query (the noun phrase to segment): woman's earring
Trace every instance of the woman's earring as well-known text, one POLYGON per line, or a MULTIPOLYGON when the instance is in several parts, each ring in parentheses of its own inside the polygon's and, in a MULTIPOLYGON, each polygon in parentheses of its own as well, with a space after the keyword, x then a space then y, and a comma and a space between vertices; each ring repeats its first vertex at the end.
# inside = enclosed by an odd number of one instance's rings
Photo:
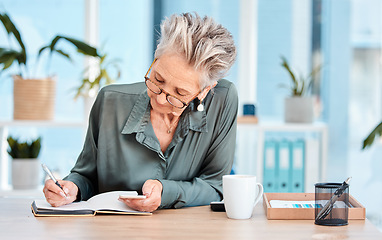
POLYGON ((197 106, 197 110, 200 112, 204 111, 204 104, 203 106, 202 101, 199 101, 199 105, 197 106))

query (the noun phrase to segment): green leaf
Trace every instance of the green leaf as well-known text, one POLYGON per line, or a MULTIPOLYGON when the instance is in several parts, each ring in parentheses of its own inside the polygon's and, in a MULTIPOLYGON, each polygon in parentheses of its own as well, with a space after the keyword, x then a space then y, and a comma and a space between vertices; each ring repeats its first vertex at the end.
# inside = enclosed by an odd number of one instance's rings
POLYGON ((301 74, 300 74, 298 79, 297 79, 295 74, 291 69, 289 65, 289 64, 284 56, 281 56, 282 61, 281 66, 282 66, 286 69, 290 76, 292 81, 291 88, 292 97, 293 96, 302 96, 310 89, 311 89, 313 82, 313 76, 318 73, 321 69, 321 65, 313 69, 311 73, 306 78, 301 74))
POLYGON ((81 94, 82 96, 82 91, 83 91, 87 83, 89 83, 89 79, 87 78, 86 78, 82 80, 82 84, 77 88, 76 94, 74 98, 76 100, 81 94))
POLYGON ((53 50, 58 53, 62 56, 65 57, 71 61, 71 59, 69 55, 70 54, 68 54, 61 50, 53 50))
MULTIPOLYGON (((97 89, 102 87, 103 85, 107 85, 112 83, 115 82, 115 79, 111 77, 108 71, 110 67, 115 68, 117 72, 116 79, 120 78, 120 70, 118 64, 117 64, 119 60, 118 59, 108 60, 107 58, 108 54, 104 54, 99 56, 99 60, 98 65, 99 72, 98 74, 93 81, 89 81, 88 77, 82 80, 82 84, 78 87, 76 92, 75 99, 79 96, 82 95, 86 95, 87 92, 92 89, 97 88, 97 89)), ((87 72, 88 74, 90 68, 86 68, 82 75, 87 75, 87 72)))
POLYGON ((299 96, 302 96, 304 94, 305 88, 305 82, 303 78, 304 77, 300 77, 301 81, 300 80, 301 84, 301 87, 299 92, 299 96))
POLYGON ((107 54, 105 54, 101 56, 100 59, 100 64, 101 66, 104 62, 107 56, 107 54))
POLYGON ((37 158, 40 152, 41 148, 41 137, 38 138, 30 143, 26 142, 19 142, 19 139, 11 138, 13 137, 8 137, 7 139, 9 147, 8 151, 7 151, 9 155, 13 158, 37 158))
POLYGON ((26 65, 27 60, 26 49, 21 37, 20 33, 15 25, 7 13, 0 13, 0 20, 8 34, 8 36, 12 36, 13 35, 18 43, 21 49, 21 51, 19 50, 7 49, 9 54, 5 55, 1 55, 4 57, 8 57, 8 59, 3 59, 2 61, 3 65, 1 71, 2 71, 9 68, 15 61, 16 60, 19 64, 20 73, 19 71, 20 76, 21 74, 21 65, 26 65))
POLYGON ((362 149, 364 149, 371 146, 373 143, 375 139, 375 137, 380 136, 382 136, 382 122, 375 127, 375 129, 368 135, 369 136, 365 138, 363 142, 363 146, 362 149))
POLYGON ((83 42, 76 39, 58 35, 54 37, 50 44, 47 45, 41 48, 38 53, 37 59, 39 59, 43 51, 47 50, 48 48, 50 51, 50 57, 53 53, 57 53, 71 61, 71 58, 69 54, 60 49, 57 49, 57 45, 60 40, 64 40, 67 41, 75 46, 78 52, 81 52, 82 54, 91 56, 98 57, 97 49, 83 42))
POLYGON ((114 82, 115 81, 111 78, 110 77, 108 73, 105 69, 102 70, 104 78, 106 79, 105 84, 108 85, 114 82))
POLYGON ((6 62, 9 58, 14 58, 12 59, 16 60, 16 56, 18 55, 18 52, 10 49, 0 49, 0 63, 2 63, 6 62))
POLYGON ((30 153, 30 156, 32 156, 32 158, 37 158, 40 152, 41 146, 41 137, 39 137, 39 138, 32 142, 29 149, 30 153))
POLYGON ((18 61, 20 64, 25 64, 24 54, 23 53, 12 49, 4 48, 0 48, 0 64, 4 64, 1 70, 2 71, 8 68, 12 65, 14 61, 18 61), (21 63, 20 62, 21 59, 21 63))
POLYGON ((48 45, 43 47, 38 51, 38 55, 37 58, 39 58, 43 51, 47 49, 48 48, 50 48, 50 46, 48 45))
POLYGON ((77 50, 85 55, 96 57, 100 57, 100 56, 97 51, 97 49, 87 44, 86 43, 76 39, 64 36, 57 36, 57 43, 59 39, 64 39, 76 46, 77 50))
POLYGON ((91 88, 90 89, 94 87, 96 85, 94 84, 100 85, 101 81, 101 80, 104 76, 103 77, 104 71, 101 70, 100 73, 91 84, 91 88))
POLYGON ((71 38, 64 36, 56 35, 58 36, 54 37, 50 44, 47 45, 41 48, 38 53, 38 58, 41 56, 42 52, 48 49, 50 50, 50 54, 54 53, 55 52, 64 57, 70 60, 72 60, 71 59, 70 55, 62 50, 58 49, 57 50, 57 45, 60 40, 64 40, 70 43, 76 47, 77 51, 85 55, 96 57, 99 57, 97 50, 97 49, 79 40, 72 38, 71 38))
POLYGON ((281 56, 282 61, 281 66, 282 66, 286 69, 290 76, 292 80, 292 83, 293 95, 296 95, 298 92, 298 83, 294 74, 290 68, 288 63, 285 57, 283 56, 281 56))
POLYGON ((13 34, 14 38, 15 37, 23 51, 26 52, 24 43, 23 42, 20 34, 17 28, 12 21, 9 16, 5 13, 1 13, 0 15, 0 19, 4 26, 8 34, 9 35, 13 34))
POLYGON ((16 150, 15 143, 16 145, 16 140, 11 137, 8 137, 7 140, 9 147, 9 149, 7 151, 9 155, 13 158, 16 158, 16 150))
POLYGON ((16 58, 8 58, 8 59, 4 61, 4 63, 3 70, 4 70, 10 67, 13 63, 15 59, 16 58))

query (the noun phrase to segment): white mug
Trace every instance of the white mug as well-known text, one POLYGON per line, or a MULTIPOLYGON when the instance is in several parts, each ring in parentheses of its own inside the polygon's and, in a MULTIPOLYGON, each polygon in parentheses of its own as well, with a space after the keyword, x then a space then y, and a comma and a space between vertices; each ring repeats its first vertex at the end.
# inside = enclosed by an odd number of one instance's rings
POLYGON ((224 204, 226 212, 228 218, 237 219, 247 219, 251 218, 253 211, 254 206, 258 203, 263 194, 263 186, 259 183, 256 182, 256 176, 246 175, 223 175, 223 190, 224 204))

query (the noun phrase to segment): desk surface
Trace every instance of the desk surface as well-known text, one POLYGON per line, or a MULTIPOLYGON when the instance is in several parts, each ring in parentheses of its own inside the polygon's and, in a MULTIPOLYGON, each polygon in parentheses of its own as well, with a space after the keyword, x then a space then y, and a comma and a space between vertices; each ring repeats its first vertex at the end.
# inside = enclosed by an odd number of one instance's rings
POLYGON ((212 212, 208 206, 177 209, 158 210, 151 216, 98 215, 94 217, 34 217, 30 209, 30 205, 33 199, 13 198, 0 198, 0 239, 123 239, 241 239, 363 239, 382 239, 382 234, 367 220, 350 220, 348 226, 336 227, 328 227, 315 225, 313 220, 267 220, 261 203, 257 204, 252 218, 248 220, 236 220, 228 219, 224 212, 212 212))

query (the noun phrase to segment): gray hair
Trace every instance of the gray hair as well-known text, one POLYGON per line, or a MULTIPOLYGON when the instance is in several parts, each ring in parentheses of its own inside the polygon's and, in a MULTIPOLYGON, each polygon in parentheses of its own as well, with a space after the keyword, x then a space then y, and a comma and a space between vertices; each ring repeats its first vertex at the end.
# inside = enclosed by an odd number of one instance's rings
POLYGON ((159 58, 164 54, 173 52, 184 55, 189 64, 194 66, 195 69, 200 71, 201 73, 199 82, 201 89, 212 85, 220 79, 224 77, 235 61, 236 55, 236 48, 234 44, 233 38, 230 32, 220 24, 216 23, 212 18, 206 16, 202 18, 196 13, 193 15, 189 13, 184 13, 180 15, 173 14, 170 18, 166 18, 161 24, 161 33, 155 53, 155 58, 159 58))

